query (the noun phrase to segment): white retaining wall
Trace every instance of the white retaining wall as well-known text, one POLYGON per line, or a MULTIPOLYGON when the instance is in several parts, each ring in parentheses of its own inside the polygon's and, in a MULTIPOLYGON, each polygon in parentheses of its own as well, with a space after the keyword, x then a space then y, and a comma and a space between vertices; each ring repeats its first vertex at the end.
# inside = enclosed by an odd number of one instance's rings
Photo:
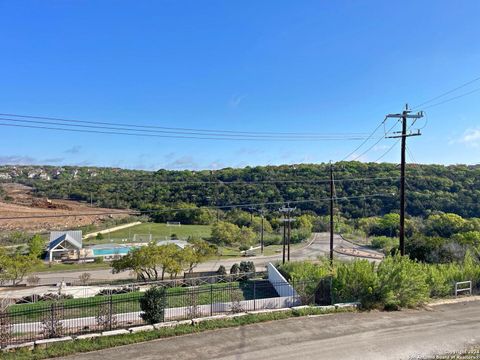
POLYGON ((295 298, 299 297, 294 289, 272 263, 268 263, 267 266, 268 275, 268 279, 275 289, 280 297, 286 297, 286 296, 295 298))

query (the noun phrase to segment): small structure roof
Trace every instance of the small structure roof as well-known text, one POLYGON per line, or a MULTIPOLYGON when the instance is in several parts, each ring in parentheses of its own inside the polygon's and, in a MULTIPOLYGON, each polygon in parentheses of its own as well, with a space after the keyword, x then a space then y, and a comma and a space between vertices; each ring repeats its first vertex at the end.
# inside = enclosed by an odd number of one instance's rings
POLYGON ((77 249, 82 249, 82 231, 52 231, 50 234, 50 240, 48 246, 47 251, 53 250, 55 248, 61 243, 65 241, 77 249))

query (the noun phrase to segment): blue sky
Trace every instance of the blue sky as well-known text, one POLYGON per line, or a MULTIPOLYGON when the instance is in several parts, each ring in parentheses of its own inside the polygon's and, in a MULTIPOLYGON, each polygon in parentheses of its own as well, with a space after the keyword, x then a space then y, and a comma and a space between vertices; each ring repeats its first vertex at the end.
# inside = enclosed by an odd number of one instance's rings
MULTIPOLYGON (((247 131, 331 132, 371 132, 387 113, 402 111, 405 102, 414 105, 480 76, 480 29, 478 25, 479 1, 307 1, 255 0, 87 1, 12 1, 0 1, 0 112, 69 118, 95 121, 247 131)), ((248 142, 138 138, 1 127, 0 163, 96 165, 148 169, 215 169, 220 167, 293 163, 314 163, 340 160, 360 143, 353 141, 323 142, 248 142)), ((417 162, 425 163, 477 163, 480 155, 480 91, 426 111, 429 119, 421 137, 409 138, 409 146, 417 162)), ((391 145, 393 139, 383 141, 362 157, 362 161, 373 161, 391 145)), ((383 160, 398 163, 399 151, 395 148, 383 160)), ((457 92, 462 93, 480 86, 479 81, 457 92)))

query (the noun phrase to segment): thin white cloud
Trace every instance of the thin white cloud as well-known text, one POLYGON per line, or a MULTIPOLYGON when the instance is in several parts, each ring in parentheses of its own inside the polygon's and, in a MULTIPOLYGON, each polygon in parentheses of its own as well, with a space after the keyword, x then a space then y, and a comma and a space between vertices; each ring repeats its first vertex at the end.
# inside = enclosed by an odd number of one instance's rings
POLYGON ((467 129, 457 142, 462 143, 468 146, 473 147, 480 147, 480 128, 477 128, 473 129, 467 129))
POLYGON ((246 98, 246 95, 234 95, 229 99, 228 104, 231 108, 238 108, 243 100, 246 98))

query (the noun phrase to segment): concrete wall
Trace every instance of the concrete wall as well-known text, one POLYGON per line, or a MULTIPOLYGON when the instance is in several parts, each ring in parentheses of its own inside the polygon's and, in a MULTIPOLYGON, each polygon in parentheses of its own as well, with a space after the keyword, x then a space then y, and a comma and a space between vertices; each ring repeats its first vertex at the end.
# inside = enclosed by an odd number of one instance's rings
POLYGON ((298 298, 296 291, 294 289, 283 276, 275 267, 272 263, 268 263, 267 266, 268 275, 268 279, 275 289, 280 297, 287 297, 285 296, 291 297, 298 298))

